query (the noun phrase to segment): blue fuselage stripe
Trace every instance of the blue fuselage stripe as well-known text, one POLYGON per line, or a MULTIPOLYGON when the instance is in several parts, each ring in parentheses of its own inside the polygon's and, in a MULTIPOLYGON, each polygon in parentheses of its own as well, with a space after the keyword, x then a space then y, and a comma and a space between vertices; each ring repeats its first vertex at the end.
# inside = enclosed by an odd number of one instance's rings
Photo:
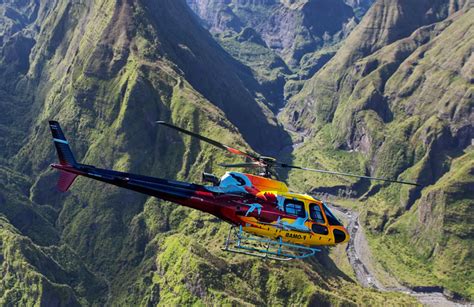
POLYGON ((52 139, 56 142, 57 142, 65 144, 68 144, 68 141, 55 138, 52 139))

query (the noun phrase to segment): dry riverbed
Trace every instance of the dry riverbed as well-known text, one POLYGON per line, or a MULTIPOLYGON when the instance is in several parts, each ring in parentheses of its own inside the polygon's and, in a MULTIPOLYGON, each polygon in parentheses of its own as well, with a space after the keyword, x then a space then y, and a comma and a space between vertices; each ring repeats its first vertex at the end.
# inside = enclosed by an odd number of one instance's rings
MULTIPOLYGON (((384 285, 377 279, 372 258, 367 240, 365 236, 364 231, 359 222, 359 214, 355 211, 332 204, 331 208, 336 214, 347 221, 347 228, 352 238, 347 245, 346 252, 350 263, 355 273, 358 282, 365 287, 370 287, 382 291, 394 291, 406 293, 415 297, 424 305, 429 306, 472 306, 472 304, 463 304, 449 300, 443 293, 433 289, 429 292, 421 290, 417 291, 401 285, 392 278, 394 284, 389 287, 384 285)), ((383 272, 384 275, 389 275, 389 272, 383 272)))

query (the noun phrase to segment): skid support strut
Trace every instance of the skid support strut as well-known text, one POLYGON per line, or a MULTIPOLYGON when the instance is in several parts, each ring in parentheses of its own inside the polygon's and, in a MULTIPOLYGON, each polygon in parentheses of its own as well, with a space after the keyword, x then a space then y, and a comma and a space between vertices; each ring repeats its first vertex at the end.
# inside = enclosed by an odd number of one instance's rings
POLYGON ((242 226, 237 227, 231 226, 222 250, 230 252, 244 254, 257 257, 282 261, 286 261, 296 259, 301 259, 313 256, 320 251, 320 249, 294 244, 283 242, 282 238, 280 237, 276 240, 260 237, 246 233, 242 230, 242 226))

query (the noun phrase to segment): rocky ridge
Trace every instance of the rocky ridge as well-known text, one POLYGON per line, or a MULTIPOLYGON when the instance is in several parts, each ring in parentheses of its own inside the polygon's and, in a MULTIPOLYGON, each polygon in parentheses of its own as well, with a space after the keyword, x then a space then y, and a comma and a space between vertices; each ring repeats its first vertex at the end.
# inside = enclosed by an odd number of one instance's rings
MULTIPOLYGON (((285 108, 282 117, 289 127, 309 135, 304 146, 295 154, 308 162, 307 153, 317 150, 327 151, 319 158, 329 167, 336 165, 334 157, 342 158, 350 164, 343 167, 378 176, 397 177, 418 182, 425 187, 398 187, 339 180, 340 184, 351 185, 361 197, 369 199, 370 207, 366 209, 364 221, 372 234, 374 252, 380 261, 402 281, 410 285, 440 285, 472 299, 472 287, 466 286, 472 276, 465 272, 472 264, 472 247, 471 224, 473 198, 465 192, 471 189, 473 169, 471 140, 473 136, 472 90, 473 62, 472 52, 473 38, 473 3, 468 1, 420 1, 416 3, 401 1, 377 1, 330 61, 307 82, 299 94, 294 97, 285 108)), ((306 181, 307 186, 335 185, 315 177, 306 181)), ((301 183, 302 177, 294 180, 301 183)))
POLYGON ((231 162, 230 158, 210 147, 175 133, 159 129, 152 123, 160 118, 239 147, 271 148, 270 140, 290 139, 276 122, 259 85, 247 68, 230 57, 197 22, 183 1, 170 0, 148 1, 101 1, 92 3, 77 1, 5 1, 0 4, 0 111, 1 147, 0 216, 0 272, 4 277, 0 284, 0 304, 90 305, 223 304, 349 304, 392 302, 411 303, 413 299, 400 294, 380 293, 362 288, 337 268, 325 252, 316 260, 285 265, 225 254, 218 249, 228 228, 210 216, 85 179, 79 179, 68 193, 59 195, 55 189, 57 175, 48 166, 56 159, 46 122, 53 118, 61 122, 78 159, 84 163, 154 176, 197 181, 202 171, 217 170, 216 162, 231 162))
POLYGON ((253 1, 187 0, 188 4, 199 17, 203 25, 213 33, 217 40, 230 54, 250 67, 259 81, 265 86, 270 95, 274 109, 281 107, 284 101, 299 90, 304 80, 310 77, 326 63, 335 53, 338 44, 352 29, 357 22, 354 11, 359 8, 362 15, 365 9, 361 8, 370 5, 371 1, 365 1, 364 4, 352 2, 353 7, 346 4, 342 0, 280 1, 253 1))

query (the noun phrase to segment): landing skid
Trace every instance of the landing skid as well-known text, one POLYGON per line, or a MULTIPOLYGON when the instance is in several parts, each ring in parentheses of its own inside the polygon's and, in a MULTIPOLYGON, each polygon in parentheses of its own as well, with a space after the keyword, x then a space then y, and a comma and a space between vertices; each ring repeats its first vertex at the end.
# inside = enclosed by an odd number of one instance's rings
POLYGON ((281 238, 274 240, 266 238, 263 238, 246 233, 243 231, 241 226, 239 227, 232 226, 229 231, 227 238, 224 245, 221 249, 228 252, 243 254, 262 258, 283 261, 287 261, 295 259, 301 259, 313 256, 321 249, 307 247, 302 245, 287 243, 283 242, 281 238))

